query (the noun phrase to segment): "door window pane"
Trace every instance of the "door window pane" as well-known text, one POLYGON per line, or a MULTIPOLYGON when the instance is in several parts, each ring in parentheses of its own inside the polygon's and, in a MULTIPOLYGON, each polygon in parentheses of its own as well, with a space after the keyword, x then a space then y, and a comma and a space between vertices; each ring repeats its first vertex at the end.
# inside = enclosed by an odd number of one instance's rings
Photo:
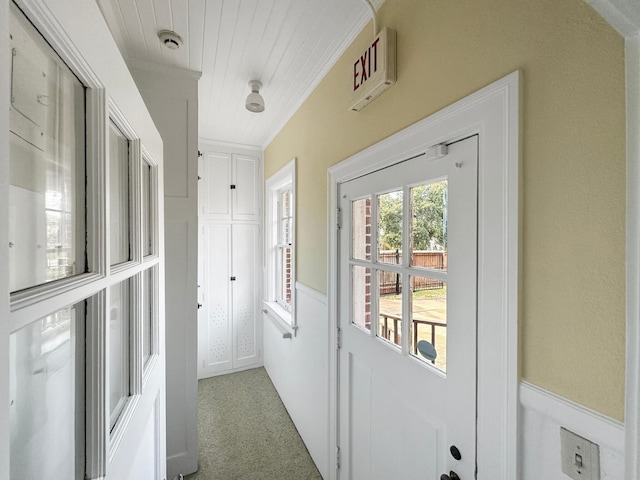
POLYGON ((155 287, 154 272, 154 268, 143 271, 143 283, 142 281, 143 293, 142 299, 143 307, 142 329, 143 345, 143 366, 147 361, 153 354, 153 337, 155 329, 156 308, 154 298, 155 287))
POLYGON ((130 330, 131 322, 131 281, 127 280, 110 288, 109 338, 108 359, 110 373, 109 377, 109 403, 110 425, 112 430, 118 418, 124 408, 126 401, 130 394, 130 353, 129 348, 131 334, 130 330))
POLYGON ((418 186, 411 188, 412 224, 412 251, 411 266, 440 270, 447 270, 447 225, 448 203, 448 184, 447 179, 432 183, 418 186))
POLYGON ((352 289, 352 323, 364 329, 370 330, 371 318, 371 269, 359 266, 352 266, 352 277, 351 281, 352 289))
POLYGON ((130 243, 130 197, 129 174, 130 164, 129 141, 114 123, 110 121, 109 140, 109 166, 110 170, 109 179, 110 209, 110 243, 111 265, 117 264, 131 260, 130 243))
POLYGON ((30 480, 43 479, 57 480, 84 479, 84 330, 85 316, 84 301, 76 305, 60 310, 17 331, 10 336, 10 436, 11 440, 10 457, 10 478, 30 480))
POLYGON ((446 282, 438 281, 423 277, 414 276, 410 278, 412 284, 411 307, 411 354, 423 361, 431 363, 446 373, 447 343, 447 289, 446 282))
POLYGON ((378 271, 378 291, 379 305, 378 336, 387 340, 399 346, 401 345, 402 315, 403 310, 402 301, 402 275, 391 271, 378 271))
POLYGON ((10 291, 15 291, 86 272, 85 205, 85 88, 17 8, 12 7, 10 22, 12 57, 9 154, 10 158, 9 221, 9 269, 10 291))
POLYGON ((144 161, 142 163, 142 226, 143 256, 147 256, 153 254, 154 229, 154 214, 153 207, 154 203, 152 200, 153 191, 152 190, 153 181, 152 177, 153 173, 153 167, 144 161))
POLYGON ((352 258, 363 260, 370 260, 371 256, 371 198, 363 198, 352 202, 352 258))
POLYGON ((403 191, 399 190, 377 196, 378 206, 378 261, 381 263, 402 264, 402 236, 403 214, 403 191))

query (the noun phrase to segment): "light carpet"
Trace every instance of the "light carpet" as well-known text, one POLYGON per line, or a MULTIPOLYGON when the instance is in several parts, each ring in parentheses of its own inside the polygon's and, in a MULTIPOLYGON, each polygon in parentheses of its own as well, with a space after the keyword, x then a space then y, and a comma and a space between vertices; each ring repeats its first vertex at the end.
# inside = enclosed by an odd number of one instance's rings
POLYGON ((194 474, 187 476, 185 480, 323 480, 264 368, 251 370, 200 380, 198 387, 198 414, 199 470, 194 474))

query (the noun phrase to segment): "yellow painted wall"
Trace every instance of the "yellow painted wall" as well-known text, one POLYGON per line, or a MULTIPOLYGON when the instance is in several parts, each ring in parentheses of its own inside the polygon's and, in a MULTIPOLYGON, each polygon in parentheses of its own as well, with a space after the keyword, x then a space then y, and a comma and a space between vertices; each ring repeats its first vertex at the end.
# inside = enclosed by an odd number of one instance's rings
POLYGON ((297 280, 321 291, 327 292, 327 168, 519 68, 523 72, 522 200, 520 358, 521 378, 621 421, 624 409, 625 297, 625 140, 624 40, 590 7, 580 0, 387 0, 380 11, 379 25, 397 29, 398 82, 360 113, 348 112, 352 63, 372 38, 372 28, 366 28, 265 151, 265 174, 266 178, 295 156, 298 160, 297 280))

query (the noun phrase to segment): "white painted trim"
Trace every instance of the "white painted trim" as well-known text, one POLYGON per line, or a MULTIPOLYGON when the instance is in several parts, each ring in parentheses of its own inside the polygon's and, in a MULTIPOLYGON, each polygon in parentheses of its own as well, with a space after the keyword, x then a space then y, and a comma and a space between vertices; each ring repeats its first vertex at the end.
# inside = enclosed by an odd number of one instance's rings
POLYGON ((626 277, 626 396, 625 413, 626 431, 625 472, 627 478, 640 478, 640 205, 640 34, 636 32, 634 37, 626 39, 626 74, 627 150, 627 202, 626 277))
MULTIPOLYGON (((338 325, 338 252, 336 214, 338 184, 371 171, 390 165, 424 151, 435 144, 454 141, 475 134, 479 134, 478 303, 478 479, 504 480, 517 478, 518 406, 518 335, 517 330, 518 294, 519 168, 519 110, 520 74, 515 72, 451 106, 372 146, 329 169, 329 212, 328 239, 330 247, 328 281, 330 332, 335 332, 338 325)), ((330 335, 330 452, 334 452, 337 445, 337 401, 338 396, 336 341, 335 335, 330 335)), ((330 478, 336 478, 335 458, 330 458, 330 478)))
POLYGON ((290 185, 293 197, 292 208, 293 227, 291 235, 292 239, 291 259, 292 267, 292 275, 291 282, 292 286, 291 311, 289 318, 288 330, 295 334, 297 329, 296 308, 296 239, 297 188, 296 159, 295 157, 265 181, 264 192, 264 224, 265 231, 263 248, 264 256, 263 303, 271 310, 272 314, 278 317, 283 322, 287 322, 287 318, 279 314, 277 309, 272 309, 271 304, 276 302, 276 266, 277 260, 274 248, 277 241, 277 225, 274 216, 278 214, 276 206, 278 191, 290 185))
POLYGON ((623 454, 625 447, 625 435, 624 424, 538 387, 526 382, 521 382, 519 388, 521 405, 525 408, 534 410, 552 419, 557 423, 585 438, 597 439, 598 444, 609 448, 623 454))
POLYGON ((251 155, 258 153, 262 156, 263 150, 261 146, 240 144, 239 143, 219 141, 205 138, 199 138, 199 149, 203 152, 230 153, 228 154, 239 153, 245 153, 251 155))
POLYGON ((618 0, 585 0, 597 11, 623 36, 628 38, 636 35, 640 29, 640 24, 634 22, 632 18, 624 12, 624 6, 622 6, 618 0))
POLYGON ((295 287, 299 292, 303 293, 309 297, 320 303, 324 305, 328 305, 328 300, 327 295, 309 286, 298 281, 295 285, 295 287))

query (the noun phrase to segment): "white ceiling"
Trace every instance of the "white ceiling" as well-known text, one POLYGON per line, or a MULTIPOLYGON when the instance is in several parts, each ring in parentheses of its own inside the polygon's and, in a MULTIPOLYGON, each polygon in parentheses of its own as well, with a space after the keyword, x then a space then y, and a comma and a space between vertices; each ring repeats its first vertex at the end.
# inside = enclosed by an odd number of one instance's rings
MULTIPOLYGON (((130 62, 140 59, 159 64, 202 72, 199 84, 199 137, 203 139, 265 147, 307 97, 371 17, 371 12, 361 0, 96 0, 124 57, 130 62), (249 92, 248 81, 258 78, 263 84, 262 93, 267 109, 261 114, 250 113, 244 108, 245 99, 249 92), (164 29, 173 30, 183 38, 185 44, 179 50, 170 50, 160 44, 156 32, 164 29)), ((378 9, 385 0, 371 0, 378 9)))

